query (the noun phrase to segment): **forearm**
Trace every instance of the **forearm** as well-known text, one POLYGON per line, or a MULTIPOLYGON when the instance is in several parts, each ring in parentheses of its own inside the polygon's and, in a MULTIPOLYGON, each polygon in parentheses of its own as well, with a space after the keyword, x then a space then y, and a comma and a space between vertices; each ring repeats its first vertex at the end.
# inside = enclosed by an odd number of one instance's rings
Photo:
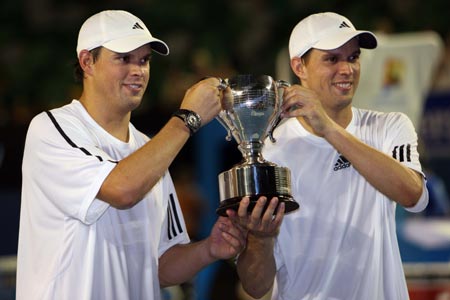
POLYGON ((135 152, 119 162, 105 180, 98 194, 98 198, 103 200, 118 208, 127 208, 131 207, 141 200, 146 193, 159 181, 184 145, 189 137, 189 131, 185 126, 183 122, 177 118, 171 118, 168 122, 155 137, 135 152))
POLYGON ((216 260, 216 259, 211 256, 206 245, 206 240, 194 243, 183 245, 175 245, 164 253, 159 260, 159 275, 160 285, 163 287, 180 284, 189 280, 195 276, 195 274, 208 265, 216 260))
POLYGON ((324 136, 330 144, 349 161, 358 172, 373 186, 382 193, 394 201, 406 207, 410 207, 416 204, 422 193, 423 186, 421 175, 403 165, 391 157, 362 142, 342 128, 336 127, 324 136))
POLYGON ((247 249, 241 253, 238 259, 237 266, 237 271, 243 287, 246 292, 253 297, 260 298, 264 296, 271 288, 273 284, 276 271, 276 266, 273 251, 274 239, 273 237, 261 238, 256 237, 249 233, 247 241, 247 249))

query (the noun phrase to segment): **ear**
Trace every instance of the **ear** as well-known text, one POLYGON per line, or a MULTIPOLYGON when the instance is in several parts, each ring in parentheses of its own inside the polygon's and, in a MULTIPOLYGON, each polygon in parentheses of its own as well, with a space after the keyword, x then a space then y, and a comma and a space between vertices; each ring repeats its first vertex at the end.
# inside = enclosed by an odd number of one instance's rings
POLYGON ((92 67, 94 63, 93 57, 91 53, 87 50, 82 50, 80 53, 78 58, 79 62, 79 63, 85 74, 87 74, 91 75, 92 73, 92 67))
POLYGON ((302 81, 305 79, 306 79, 306 69, 305 62, 302 58, 298 57, 295 57, 291 59, 290 63, 292 71, 293 71, 298 78, 302 81))

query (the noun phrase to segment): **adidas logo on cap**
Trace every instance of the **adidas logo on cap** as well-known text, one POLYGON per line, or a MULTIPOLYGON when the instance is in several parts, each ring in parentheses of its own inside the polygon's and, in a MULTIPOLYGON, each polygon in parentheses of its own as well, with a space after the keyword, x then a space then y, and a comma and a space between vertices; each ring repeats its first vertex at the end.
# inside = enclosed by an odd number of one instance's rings
POLYGON ((345 28, 343 27, 348 28, 352 28, 344 21, 340 24, 339 28, 345 28))
POLYGON ((132 29, 145 29, 137 22, 133 25, 132 29))

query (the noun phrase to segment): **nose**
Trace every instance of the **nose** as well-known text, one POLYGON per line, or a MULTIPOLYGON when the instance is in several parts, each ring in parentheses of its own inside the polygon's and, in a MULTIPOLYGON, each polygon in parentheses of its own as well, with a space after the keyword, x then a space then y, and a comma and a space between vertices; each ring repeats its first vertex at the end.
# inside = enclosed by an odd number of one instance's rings
POLYGON ((139 64, 132 64, 131 70, 131 74, 135 76, 144 76, 148 69, 148 66, 139 64))
POLYGON ((343 74, 347 74, 349 75, 353 74, 354 70, 353 67, 353 63, 346 61, 341 61, 339 65, 339 73, 343 74))

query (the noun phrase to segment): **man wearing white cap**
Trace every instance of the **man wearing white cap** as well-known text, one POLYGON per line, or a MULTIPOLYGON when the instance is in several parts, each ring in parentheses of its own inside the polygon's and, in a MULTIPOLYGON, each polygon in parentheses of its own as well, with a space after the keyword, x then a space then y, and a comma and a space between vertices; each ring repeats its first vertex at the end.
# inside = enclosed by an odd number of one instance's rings
POLYGON ((77 50, 79 71, 83 84, 82 97, 64 106, 37 115, 31 122, 27 136, 23 162, 23 179, 17 271, 17 300, 46 299, 102 300, 160 299, 160 287, 181 283, 189 279, 202 268, 215 260, 232 258, 244 248, 245 235, 226 218, 219 218, 207 239, 196 243, 190 243, 183 217, 168 167, 190 136, 203 125, 212 120, 219 111, 222 94, 218 79, 210 78, 197 83, 186 92, 180 108, 161 130, 150 140, 130 123, 131 112, 140 105, 149 80, 151 51, 166 55, 170 52, 167 45, 162 41, 153 37, 140 19, 126 11, 104 11, 89 18, 80 29, 77 50))
POLYGON ((243 201, 235 218, 250 229, 246 249, 238 258, 238 272, 245 290, 254 297, 261 297, 273 287, 272 299, 295 300, 331 299, 336 300, 400 300, 409 299, 396 236, 395 211, 397 203, 413 213, 424 209, 429 201, 417 150, 417 136, 410 120, 402 113, 381 113, 352 107, 352 98, 358 85, 360 73, 360 48, 374 49, 377 45, 377 39, 371 32, 356 30, 348 19, 338 14, 328 12, 315 14, 304 19, 293 29, 289 43, 291 67, 301 83, 284 89, 283 117, 288 118, 275 131, 276 144, 267 142, 263 154, 268 160, 289 168, 292 173, 293 195, 300 205, 300 210, 284 216, 281 208, 272 219, 277 199, 272 199, 268 210, 262 215, 262 198, 250 216, 245 215, 248 201, 243 201))

